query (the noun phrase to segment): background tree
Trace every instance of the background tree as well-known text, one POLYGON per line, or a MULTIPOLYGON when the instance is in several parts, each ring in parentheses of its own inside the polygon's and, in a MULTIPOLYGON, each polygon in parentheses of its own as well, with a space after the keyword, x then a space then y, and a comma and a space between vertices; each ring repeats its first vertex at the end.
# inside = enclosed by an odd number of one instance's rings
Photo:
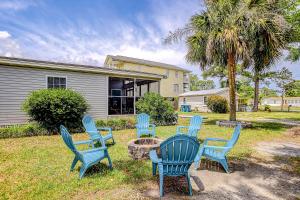
POLYGON ((190 77, 190 90, 193 91, 204 90, 213 89, 215 88, 215 84, 214 81, 210 80, 199 80, 198 76, 194 74, 191 74, 190 77))
POLYGON ((277 91, 273 89, 271 89, 267 87, 264 87, 260 89, 260 99, 266 98, 269 97, 274 97, 278 96, 277 93, 277 91))
MULTIPOLYGON (((253 47, 256 47, 254 40, 261 31, 280 33, 283 31, 288 32, 287 24, 285 18, 276 10, 279 6, 275 7, 279 1, 264 1, 256 0, 252 1, 242 0, 216 0, 212 1, 205 1, 205 9, 199 14, 192 16, 188 24, 183 28, 170 33, 165 42, 176 42, 184 37, 188 48, 186 57, 187 61, 193 64, 199 64, 204 71, 214 66, 226 66, 228 72, 230 115, 230 120, 235 121, 236 119, 236 64, 241 61, 246 65, 250 62, 250 56, 253 55, 253 47), (270 26, 269 22, 272 22, 270 26), (284 30, 278 30, 282 28, 284 30)), ((266 38, 270 44, 274 42, 278 47, 276 39, 270 36, 266 38)))
POLYGON ((290 83, 285 86, 285 95, 289 97, 300 97, 300 80, 295 80, 297 81, 294 81, 290 83))
POLYGON ((281 70, 277 72, 273 78, 274 82, 275 80, 276 85, 279 89, 279 91, 281 94, 281 111, 283 111, 284 99, 284 98, 288 84, 291 84, 289 83, 293 82, 292 76, 292 72, 291 72, 286 68, 285 67, 281 69, 281 70))

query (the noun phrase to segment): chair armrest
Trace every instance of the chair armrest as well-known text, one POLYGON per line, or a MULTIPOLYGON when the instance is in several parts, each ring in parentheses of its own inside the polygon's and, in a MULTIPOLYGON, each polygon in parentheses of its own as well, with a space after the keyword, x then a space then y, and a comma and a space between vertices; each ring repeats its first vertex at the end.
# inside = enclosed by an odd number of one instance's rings
POLYGON ((101 130, 112 131, 112 128, 108 127, 97 127, 97 130, 101 130))
POLYGON ((153 124, 150 124, 148 125, 154 128, 157 127, 153 124))
POLYGON ((181 130, 181 129, 186 128, 188 128, 188 126, 177 126, 176 131, 177 134, 179 134, 181 130))
POLYGON ((92 140, 83 140, 85 141, 81 141, 73 142, 75 146, 76 145, 88 144, 92 143, 92 140))
POLYGON ((149 156, 152 162, 154 163, 158 163, 162 162, 162 159, 158 158, 156 151, 157 150, 152 150, 149 152, 149 156))
POLYGON ((203 145, 203 148, 214 149, 223 150, 227 150, 231 149, 231 147, 227 147, 215 146, 207 145, 203 145))
POLYGON ((206 138, 204 141, 204 145, 207 145, 208 141, 212 141, 221 142, 228 142, 228 140, 217 138, 206 138))
POLYGON ((80 153, 90 153, 98 151, 102 151, 107 150, 107 147, 99 147, 101 148, 97 148, 86 150, 80 151, 80 153))

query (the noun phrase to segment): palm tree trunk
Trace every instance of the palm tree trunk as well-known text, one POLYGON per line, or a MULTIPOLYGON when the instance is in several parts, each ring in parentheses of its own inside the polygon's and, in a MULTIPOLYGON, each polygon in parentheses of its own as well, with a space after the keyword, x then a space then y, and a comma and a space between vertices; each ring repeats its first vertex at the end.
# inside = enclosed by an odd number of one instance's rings
POLYGON ((284 93, 282 91, 281 100, 281 111, 283 111, 284 101, 284 93))
POLYGON ((235 79, 236 73, 236 65, 235 60, 234 53, 229 53, 228 56, 228 72, 229 90, 230 108, 230 121, 236 121, 236 83, 235 79))
POLYGON ((255 86, 254 97, 253 112, 257 112, 258 111, 259 95, 259 80, 260 82, 258 75, 256 71, 255 72, 255 81, 254 79, 255 86))

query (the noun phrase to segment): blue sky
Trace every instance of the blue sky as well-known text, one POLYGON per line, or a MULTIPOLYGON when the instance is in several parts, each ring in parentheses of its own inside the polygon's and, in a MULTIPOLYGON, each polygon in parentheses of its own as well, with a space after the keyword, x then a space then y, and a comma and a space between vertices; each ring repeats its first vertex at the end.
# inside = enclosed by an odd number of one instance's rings
MULTIPOLYGON (((199 74, 201 73, 197 66, 193 66, 185 62, 184 56, 186 51, 184 43, 173 45, 166 45, 162 44, 162 39, 171 31, 183 26, 191 16, 202 9, 202 2, 198 0, 95 0, 1 0, 0 5, 0 55, 57 61, 96 65, 101 66, 107 54, 129 56, 174 64, 191 70, 199 74)), ((299 62, 295 63, 286 62, 282 59, 274 66, 274 70, 284 66, 288 67, 294 74, 294 78, 300 79, 299 62)))

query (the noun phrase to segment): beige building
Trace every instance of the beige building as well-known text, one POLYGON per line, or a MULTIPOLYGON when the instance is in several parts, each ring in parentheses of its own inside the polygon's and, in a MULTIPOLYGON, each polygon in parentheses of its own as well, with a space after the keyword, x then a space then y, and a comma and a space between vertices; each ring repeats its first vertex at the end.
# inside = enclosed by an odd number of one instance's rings
POLYGON ((185 103, 186 104, 191 105, 191 109, 203 112, 208 112, 209 110, 207 107, 207 98, 210 96, 214 95, 218 95, 223 97, 227 99, 228 103, 229 101, 229 88, 221 88, 217 89, 204 90, 196 91, 190 91, 179 95, 179 109, 181 105, 185 103))
MULTIPOLYGON (((262 105, 279 106, 281 106, 282 100, 282 98, 280 97, 267 97, 269 98, 264 98, 262 101, 262 105)), ((287 105, 296 106, 294 107, 300 106, 300 97, 284 97, 284 98, 283 102, 284 106, 289 106, 287 105)))
MULTIPOLYGON (((147 73, 153 73, 163 75, 165 79, 161 79, 157 87, 159 88, 160 94, 164 97, 172 98, 177 97, 181 94, 185 92, 189 91, 189 75, 190 71, 177 66, 163 63, 146 60, 129 57, 122 56, 116 55, 118 56, 107 55, 104 65, 109 68, 114 68, 124 70, 132 70, 147 73)), ((143 94, 145 90, 141 89, 143 94)))

